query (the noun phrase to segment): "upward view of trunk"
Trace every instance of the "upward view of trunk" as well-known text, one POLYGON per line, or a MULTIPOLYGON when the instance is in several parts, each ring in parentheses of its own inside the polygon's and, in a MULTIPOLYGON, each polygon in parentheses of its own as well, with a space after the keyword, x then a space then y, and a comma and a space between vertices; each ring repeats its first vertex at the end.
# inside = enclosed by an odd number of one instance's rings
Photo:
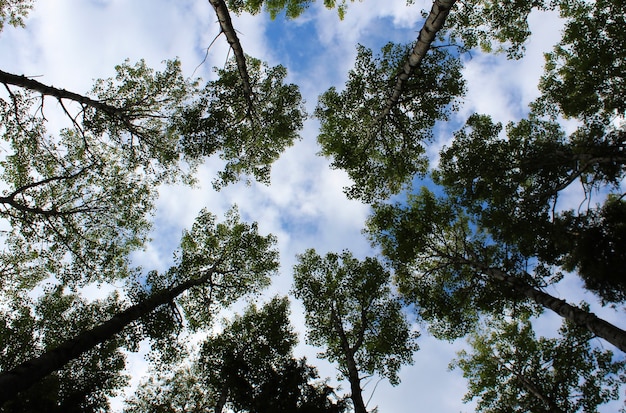
POLYGON ((428 16, 424 24, 419 33, 418 38, 407 60, 396 79, 396 83, 391 94, 385 103, 385 107, 380 116, 381 119, 386 117, 397 103, 403 91, 405 82, 412 76, 421 63, 429 49, 437 34, 442 28, 450 11, 456 0, 435 0, 428 16))
POLYGON ((504 284, 527 297, 543 307, 551 310, 568 320, 579 326, 584 327, 597 336, 609 342, 624 352, 626 352, 626 331, 598 317, 594 314, 569 304, 564 300, 559 299, 535 288, 519 278, 510 275, 499 269, 489 267, 481 263, 471 260, 470 265, 479 270, 497 282, 504 284))
POLYGON ((230 15, 224 0, 209 0, 217 15, 221 30, 224 34, 234 54, 239 73, 241 77, 243 85, 244 93, 250 113, 254 113, 253 95, 246 63, 245 55, 242 47, 233 25, 230 15))
POLYGON ((348 371, 348 379, 350 383, 351 393, 350 397, 353 403, 354 411, 356 413, 367 413, 365 404, 363 399, 362 392, 360 385, 361 380, 360 379, 359 374, 352 352, 347 351, 346 354, 346 359, 348 371))
POLYGON ((341 321, 334 310, 333 308, 331 311, 331 318, 333 322, 333 326, 340 339, 343 351, 343 354, 348 374, 348 380, 350 384, 351 392, 350 397, 353 403, 354 413, 367 413, 365 403, 363 399, 361 386, 360 385, 361 380, 359 376, 359 372, 354 358, 355 348, 351 347, 344 330, 341 321))
POLYGON ((145 300, 115 315, 109 320, 66 341, 57 347, 46 352, 40 356, 27 361, 6 372, 0 373, 0 405, 12 398, 19 392, 25 390, 49 374, 60 369, 69 362, 104 342, 123 330, 128 325, 151 312, 161 305, 167 304, 188 289, 207 283, 213 275, 212 271, 202 277, 190 280, 171 289, 157 292, 145 300))

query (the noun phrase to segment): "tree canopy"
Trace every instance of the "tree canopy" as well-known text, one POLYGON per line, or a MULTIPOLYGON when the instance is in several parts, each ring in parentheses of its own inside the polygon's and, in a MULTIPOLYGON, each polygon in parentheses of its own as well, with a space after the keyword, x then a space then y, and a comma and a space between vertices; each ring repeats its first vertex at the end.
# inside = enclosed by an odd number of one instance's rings
MULTIPOLYGON (((623 402, 626 383, 626 326, 621 320, 626 298, 626 40, 624 4, 621 0, 434 1, 423 4, 407 0, 401 13, 383 4, 369 5, 379 17, 369 36, 362 36, 360 8, 353 0, 210 0, 204 5, 176 5, 192 26, 210 21, 193 48, 217 32, 204 57, 216 67, 188 75, 186 58, 167 56, 158 67, 145 58, 121 60, 108 75, 85 73, 95 79, 85 91, 55 84, 15 59, 0 71, 0 412, 111 411, 113 398, 124 399, 126 412, 377 412, 365 393, 366 380, 377 380, 421 390, 401 373, 418 359, 419 340, 468 341, 452 363, 468 381, 465 399, 482 412, 515 411, 596 412, 606 403, 623 402), (537 46, 533 18, 547 15, 563 26, 556 44, 543 44, 543 70, 527 102, 508 89, 508 100, 522 102, 516 113, 504 120, 494 105, 477 105, 472 99, 474 59, 526 65, 528 49, 537 46), (352 69, 323 79, 312 72, 335 71, 340 65, 310 57, 321 44, 338 56, 346 52, 340 45, 357 38, 352 69), (357 240, 340 237, 340 221, 358 220, 357 205, 370 213, 360 224, 372 248, 356 250, 357 240), (141 380, 128 369, 130 357, 147 345, 151 366, 141 380), (326 173, 290 154, 304 149, 322 156, 326 173), (299 334, 317 351, 318 364, 300 353, 299 334), (338 371, 336 382, 318 377, 324 360, 338 371), (334 37, 315 24, 331 16, 340 29, 334 37), (309 117, 304 97, 318 92, 309 117), (320 219, 320 209, 332 210, 336 220, 320 219), (276 176, 293 186, 272 188, 276 176), (335 185, 345 185, 341 201, 332 190, 335 185), (132 396, 124 389, 131 383, 141 382, 132 396), (296 37, 299 50, 282 51, 296 37), (258 298, 271 286, 273 298, 258 298), (296 257, 291 273, 283 264, 296 257), (403 35, 388 30, 405 25, 403 35), (249 206, 240 213, 233 201, 249 206), (350 391, 340 395, 342 379, 350 391), (551 317, 563 322, 557 332, 551 317), (348 213, 337 205, 350 201, 348 213)), ((39 3, 29 0, 0 0, 0 34, 29 33, 31 14, 34 28, 44 33, 39 3)), ((82 65, 67 61, 74 74, 82 65)), ((43 50, 33 39, 33 55, 43 50)), ((487 83, 507 82, 493 75, 487 83)))

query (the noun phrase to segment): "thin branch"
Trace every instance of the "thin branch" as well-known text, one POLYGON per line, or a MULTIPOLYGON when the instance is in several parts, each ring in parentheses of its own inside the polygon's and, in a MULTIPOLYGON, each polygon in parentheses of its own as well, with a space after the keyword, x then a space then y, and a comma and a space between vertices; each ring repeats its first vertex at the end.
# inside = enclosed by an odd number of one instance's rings
POLYGON ((206 51, 205 55, 203 59, 194 70, 192 73, 191 77, 193 77, 198 69, 205 63, 208 57, 209 51, 212 46, 222 33, 224 33, 222 29, 215 37, 206 49, 206 51))

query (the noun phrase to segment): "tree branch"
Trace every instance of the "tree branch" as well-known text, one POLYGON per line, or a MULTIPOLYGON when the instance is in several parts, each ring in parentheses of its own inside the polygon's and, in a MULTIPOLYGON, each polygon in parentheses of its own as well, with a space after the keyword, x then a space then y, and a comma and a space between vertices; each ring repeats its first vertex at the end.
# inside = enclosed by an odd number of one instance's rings
POLYGON ((420 31, 417 41, 400 72, 396 79, 396 83, 391 94, 385 103, 385 107, 379 117, 381 119, 389 115, 393 107, 397 104, 400 97, 403 92, 406 81, 415 73, 435 39, 437 33, 441 30, 450 11, 456 0, 435 0, 432 7, 429 15, 420 31))
POLYGON ((34 91, 46 96, 51 96, 60 100, 65 99, 71 100, 81 104, 101 111, 113 118, 120 120, 125 123, 128 122, 127 110, 104 103, 76 93, 46 85, 23 75, 17 75, 5 72, 0 69, 0 83, 17 86, 29 90, 34 91))

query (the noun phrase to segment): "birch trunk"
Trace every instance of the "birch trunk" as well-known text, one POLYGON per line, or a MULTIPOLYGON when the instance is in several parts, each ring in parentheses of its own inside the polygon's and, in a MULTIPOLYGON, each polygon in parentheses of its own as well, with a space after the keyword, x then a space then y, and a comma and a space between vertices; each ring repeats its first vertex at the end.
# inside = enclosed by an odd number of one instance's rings
POLYGON ((224 0, 209 0, 217 15, 221 30, 225 35, 228 42, 234 54, 239 73, 241 77, 243 85, 244 93, 250 113, 254 113, 253 94, 248 71, 244 52, 235 30, 228 10, 224 0))
POLYGON ((416 43, 407 59, 405 65, 401 68, 400 73, 397 77, 396 82, 391 95, 385 102, 385 107, 379 118, 382 119, 386 117, 397 103, 403 91, 405 82, 412 76, 421 63, 429 49, 437 34, 442 28, 449 13, 456 0, 435 0, 428 17, 420 31, 416 43))

